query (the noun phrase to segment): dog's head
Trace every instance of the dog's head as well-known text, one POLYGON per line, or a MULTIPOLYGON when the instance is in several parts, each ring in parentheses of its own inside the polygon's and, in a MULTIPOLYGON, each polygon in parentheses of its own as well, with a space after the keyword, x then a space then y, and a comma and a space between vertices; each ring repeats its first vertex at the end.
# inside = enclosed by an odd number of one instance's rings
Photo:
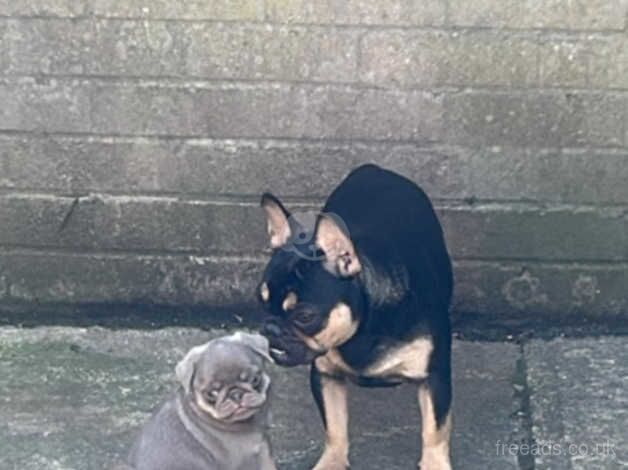
POLYGON ((233 335, 216 339, 203 345, 192 348, 176 367, 176 376, 183 388, 185 399, 190 401, 196 410, 209 416, 214 419, 227 424, 244 421, 254 416, 266 403, 271 378, 265 373, 265 363, 271 360, 268 353, 268 340, 261 335, 238 332, 233 335))
POLYGON ((311 227, 305 226, 294 218, 278 199, 266 193, 262 198, 262 207, 266 214, 268 233, 273 253, 258 287, 258 298, 268 313, 263 332, 270 342, 271 354, 277 363, 286 366, 304 364, 349 340, 358 329, 363 305, 362 291, 357 276, 363 268, 347 229, 339 218, 333 214, 318 214, 311 227))

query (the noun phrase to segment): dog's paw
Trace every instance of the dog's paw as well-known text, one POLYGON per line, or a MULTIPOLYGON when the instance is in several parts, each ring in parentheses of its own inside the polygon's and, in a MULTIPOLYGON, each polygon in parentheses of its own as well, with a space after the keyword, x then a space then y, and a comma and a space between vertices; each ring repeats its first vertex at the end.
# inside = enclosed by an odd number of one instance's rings
POLYGON ((348 470, 349 466, 341 463, 335 462, 331 462, 321 463, 320 460, 312 470, 348 470))
POLYGON ((432 449, 426 447, 423 451, 423 454, 418 464, 418 468, 421 470, 452 470, 449 454, 441 448, 437 447, 432 449))
POLYGON ((335 451, 327 449, 323 454, 316 465, 314 466, 312 470, 346 470, 350 468, 349 464, 348 459, 345 452, 335 451))

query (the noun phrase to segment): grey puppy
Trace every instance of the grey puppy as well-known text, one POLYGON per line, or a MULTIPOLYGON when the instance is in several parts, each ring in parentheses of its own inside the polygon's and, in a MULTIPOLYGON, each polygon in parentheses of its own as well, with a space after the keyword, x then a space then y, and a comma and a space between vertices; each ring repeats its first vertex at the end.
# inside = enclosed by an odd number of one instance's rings
POLYGON ((267 433, 269 425, 269 401, 270 379, 265 370, 266 363, 271 361, 268 351, 268 341, 260 335, 238 332, 233 335, 213 340, 204 345, 192 348, 176 367, 176 375, 181 386, 174 396, 161 407, 145 426, 130 451, 128 462, 136 470, 276 470, 267 433))

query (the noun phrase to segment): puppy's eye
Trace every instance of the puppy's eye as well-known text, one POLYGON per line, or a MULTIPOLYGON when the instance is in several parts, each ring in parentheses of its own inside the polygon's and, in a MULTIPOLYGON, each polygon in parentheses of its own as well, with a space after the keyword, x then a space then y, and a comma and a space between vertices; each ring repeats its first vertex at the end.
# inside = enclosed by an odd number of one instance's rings
POLYGON ((261 374, 255 374, 252 379, 251 384, 253 388, 259 391, 259 389, 261 386, 262 382, 262 378, 261 374))
POLYGON ((216 403, 218 396, 218 391, 216 390, 210 390, 205 393, 205 397, 208 403, 212 404, 212 405, 216 403))

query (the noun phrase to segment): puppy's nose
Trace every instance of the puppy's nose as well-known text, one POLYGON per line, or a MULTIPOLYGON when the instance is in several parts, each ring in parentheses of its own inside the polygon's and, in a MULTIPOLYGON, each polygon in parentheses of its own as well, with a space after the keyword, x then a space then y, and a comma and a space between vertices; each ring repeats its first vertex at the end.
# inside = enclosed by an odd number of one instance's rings
POLYGON ((235 389, 229 394, 231 399, 236 402, 238 403, 241 401, 244 394, 243 391, 239 390, 240 389, 235 389))
POLYGON ((268 322, 264 325, 263 330, 263 334, 267 336, 280 336, 281 334, 281 329, 276 323, 270 322, 268 322))

